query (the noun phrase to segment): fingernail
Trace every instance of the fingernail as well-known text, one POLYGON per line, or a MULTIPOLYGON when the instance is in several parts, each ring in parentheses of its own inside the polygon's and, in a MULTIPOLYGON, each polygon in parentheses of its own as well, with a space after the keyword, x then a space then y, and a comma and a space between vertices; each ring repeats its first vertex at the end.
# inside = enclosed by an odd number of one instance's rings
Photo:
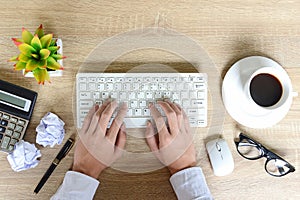
POLYGON ((149 108, 153 106, 153 103, 151 101, 149 104, 149 108))
POLYGON ((147 123, 147 127, 150 127, 151 125, 151 123, 148 119, 147 123))

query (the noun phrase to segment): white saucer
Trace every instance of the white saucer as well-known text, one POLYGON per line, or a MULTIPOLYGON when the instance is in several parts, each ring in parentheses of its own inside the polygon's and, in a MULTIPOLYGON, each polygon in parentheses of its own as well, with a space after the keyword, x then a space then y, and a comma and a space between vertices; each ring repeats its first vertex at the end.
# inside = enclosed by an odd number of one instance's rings
POLYGON ((223 102, 227 111, 233 119, 234 119, 239 123, 247 127, 254 128, 265 128, 270 127, 274 125, 284 118, 291 106, 292 100, 282 109, 279 111, 275 110, 269 110, 259 113, 250 109, 248 104, 249 100, 246 99, 246 95, 244 90, 244 86, 247 79, 253 72, 262 67, 274 67, 279 69, 286 73, 284 69, 276 62, 268 58, 260 56, 250 56, 242 59, 233 64, 231 68, 227 72, 223 81, 222 90, 222 94, 223 102))

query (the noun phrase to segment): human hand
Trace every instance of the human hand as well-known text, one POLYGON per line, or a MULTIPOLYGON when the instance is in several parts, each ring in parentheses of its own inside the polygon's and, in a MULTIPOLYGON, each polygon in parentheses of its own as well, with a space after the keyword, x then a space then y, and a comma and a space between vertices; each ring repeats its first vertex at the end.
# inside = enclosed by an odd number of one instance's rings
POLYGON ((118 105, 116 101, 108 100, 100 106, 97 105, 91 108, 85 119, 81 129, 79 132, 79 139, 76 145, 74 155, 74 161, 72 169, 74 171, 80 172, 97 179, 102 171, 109 166, 116 160, 120 157, 125 146, 126 140, 126 133, 125 126, 123 123, 123 119, 126 114, 127 110, 127 105, 123 104, 119 110, 117 115, 114 120, 109 129, 107 129, 108 124, 111 117, 118 105))
POLYGON ((149 121, 147 124, 146 135, 146 140, 151 150, 160 161, 166 166, 167 166, 171 174, 173 174, 183 169, 195 166, 196 160, 195 150, 190 131, 190 127, 188 119, 184 111, 176 104, 172 103, 168 101, 161 102, 157 102, 161 107, 166 115, 169 126, 169 130, 167 127, 165 121, 156 107, 152 104, 149 105, 150 111, 155 123, 158 133, 158 137, 155 131, 153 124, 149 121))

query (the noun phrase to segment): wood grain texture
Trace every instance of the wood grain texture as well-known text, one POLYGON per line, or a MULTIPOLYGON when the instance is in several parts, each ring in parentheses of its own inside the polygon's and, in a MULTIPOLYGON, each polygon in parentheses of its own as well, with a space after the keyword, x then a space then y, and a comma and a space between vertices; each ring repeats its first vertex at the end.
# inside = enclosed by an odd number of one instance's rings
MULTIPOLYGON (((292 0, 288 1, 278 0, 262 1, 214 0, 195 1, 197 0, 169 1, 126 1, 122 0, 110 1, 72 0, 74 1, 56 0, 49 2, 39 0, 29 1, 9 0, 11 1, 0 0, 0 78, 31 89, 38 92, 39 96, 25 140, 35 144, 35 129, 42 117, 49 111, 54 112, 65 121, 66 135, 64 141, 71 135, 76 133, 73 104, 73 94, 76 73, 91 51, 101 42, 110 37, 123 32, 150 27, 171 28, 190 37, 203 47, 215 64, 220 76, 224 77, 231 65, 240 58, 251 55, 262 55, 272 58, 281 64, 289 74, 295 91, 300 91, 300 2, 292 0), (7 63, 7 59, 19 52, 9 38, 20 36, 22 26, 33 32, 42 22, 46 31, 63 40, 64 54, 68 57, 64 62, 65 71, 62 77, 52 78, 52 83, 40 86, 32 79, 22 77, 21 73, 13 71, 12 63, 7 63)), ((227 140, 235 161, 235 170, 231 175, 223 177, 214 176, 203 144, 210 136, 207 128, 197 130, 195 140, 198 164, 203 170, 206 176, 208 185, 215 199, 300 199, 299 185, 300 149, 300 99, 296 97, 288 114, 279 124, 267 129, 252 129, 241 126, 226 113, 221 134, 227 140), (264 159, 249 161, 244 159, 236 152, 233 140, 240 131, 247 133, 285 158, 296 167, 296 172, 282 178, 273 178, 264 171, 264 159)), ((7 161, 5 153, 0 153, 0 199, 49 199, 55 192, 61 183, 65 173, 72 166, 73 151, 62 161, 38 195, 33 195, 33 190, 61 146, 50 148, 37 145, 43 155, 37 168, 17 173, 12 171, 7 161)), ((170 173, 163 168, 152 172, 131 174, 108 168, 99 178, 101 185, 96 194, 94 199, 177 199, 168 181, 170 173)), ((154 62, 167 63, 175 69, 186 71, 192 70, 182 59, 176 56, 162 52, 151 52, 144 51, 120 56, 107 71, 129 71, 135 64, 154 62)), ((144 141, 130 138, 126 147, 128 151, 149 151, 144 141)), ((210 98, 209 106, 210 114, 213 110, 210 98)), ((215 122, 209 121, 212 127, 215 122)))

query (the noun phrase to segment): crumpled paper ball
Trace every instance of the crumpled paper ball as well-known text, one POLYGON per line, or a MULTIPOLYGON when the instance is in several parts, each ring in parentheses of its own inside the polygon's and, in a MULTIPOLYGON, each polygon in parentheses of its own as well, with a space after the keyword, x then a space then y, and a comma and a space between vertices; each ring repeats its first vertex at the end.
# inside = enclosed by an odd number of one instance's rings
POLYGON ((30 144, 30 143, 23 141, 25 140, 20 140, 19 142, 15 144, 14 151, 8 154, 7 159, 10 164, 12 169, 17 172, 28 169, 33 168, 37 166, 39 162, 37 159, 37 158, 41 157, 41 155, 40 150, 37 149, 34 144, 30 144))
POLYGON ((37 135, 36 138, 36 143, 37 143, 45 147, 48 145, 52 147, 56 144, 61 144, 63 140, 65 133, 64 127, 65 123, 56 115, 50 112, 48 112, 41 120, 39 125, 36 128, 37 135))

